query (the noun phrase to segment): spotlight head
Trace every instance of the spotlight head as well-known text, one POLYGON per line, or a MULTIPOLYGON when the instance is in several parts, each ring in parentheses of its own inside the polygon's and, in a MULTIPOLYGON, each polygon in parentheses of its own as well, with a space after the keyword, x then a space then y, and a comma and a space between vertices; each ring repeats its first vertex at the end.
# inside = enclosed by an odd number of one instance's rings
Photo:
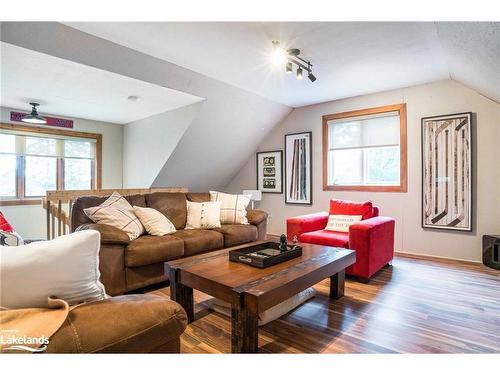
POLYGON ((311 71, 310 73, 309 71, 308 78, 309 78, 311 82, 315 82, 316 78, 311 71))
POLYGON ((296 73, 296 77, 299 81, 300 80, 303 78, 303 71, 301 67, 298 67, 296 73))
POLYGON ((273 49, 271 57, 274 65, 278 66, 282 66, 286 61, 287 57, 287 53, 286 52, 280 45, 279 41, 274 41, 272 42, 273 46, 273 49))
POLYGON ((292 64, 291 62, 287 62, 286 67, 286 74, 291 74, 292 72, 292 64))

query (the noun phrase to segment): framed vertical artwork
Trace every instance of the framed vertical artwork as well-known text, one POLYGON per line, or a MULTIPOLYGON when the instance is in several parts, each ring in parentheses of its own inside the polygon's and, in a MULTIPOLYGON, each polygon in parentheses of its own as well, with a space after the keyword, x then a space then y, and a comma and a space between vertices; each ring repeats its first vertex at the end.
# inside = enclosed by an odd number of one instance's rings
POLYGON ((257 175, 257 189, 265 193, 283 193, 283 151, 279 150, 277 151, 258 152, 256 155, 257 175))
POLYGON ((422 228, 444 229, 459 231, 472 231, 472 176, 473 172, 472 153, 472 112, 422 118, 422 228))
POLYGON ((312 131, 299 133, 289 134, 285 135, 285 204, 297 204, 312 205, 312 199, 312 131))

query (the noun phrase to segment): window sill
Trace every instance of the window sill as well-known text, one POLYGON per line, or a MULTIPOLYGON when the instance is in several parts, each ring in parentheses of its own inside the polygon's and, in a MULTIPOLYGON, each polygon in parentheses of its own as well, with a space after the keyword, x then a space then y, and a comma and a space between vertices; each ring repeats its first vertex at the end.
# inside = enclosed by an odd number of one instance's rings
POLYGON ((323 185, 323 191, 355 191, 378 192, 407 192, 407 187, 402 185, 398 186, 384 186, 362 185, 323 185))
POLYGON ((24 199, 0 199, 0 207, 5 206, 14 206, 35 205, 41 205, 41 198, 28 198, 24 199))

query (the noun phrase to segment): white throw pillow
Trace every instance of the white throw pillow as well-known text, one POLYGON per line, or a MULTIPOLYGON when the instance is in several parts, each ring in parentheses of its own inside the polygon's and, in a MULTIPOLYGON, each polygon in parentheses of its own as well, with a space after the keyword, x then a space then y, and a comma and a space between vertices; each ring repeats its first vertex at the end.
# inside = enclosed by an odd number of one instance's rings
POLYGON ((220 216, 221 216, 221 202, 195 202, 187 201, 187 221, 185 229, 207 229, 220 228, 221 226, 220 216))
POLYGON ((115 191, 105 202, 98 206, 84 209, 85 214, 93 221, 98 224, 107 224, 122 230, 128 234, 130 240, 134 240, 142 234, 144 233, 144 228, 139 219, 134 213, 134 209, 126 199, 115 191))
POLYGON ((47 307, 48 297, 53 296, 66 301, 71 305, 91 301, 106 299, 105 289, 100 280, 99 263, 100 233, 93 230, 86 230, 59 237, 53 240, 34 242, 27 245, 14 247, 4 246, 0 247, 0 256, 1 260, 0 269, 1 278, 0 293, 0 306, 11 309, 35 307, 47 307))
POLYGON ((251 195, 232 194, 222 193, 223 192, 210 191, 210 195, 211 201, 216 201, 221 202, 221 224, 249 224, 246 215, 247 214, 246 209, 251 199, 251 195))
POLYGON ((134 212, 146 230, 150 235, 159 236, 170 234, 176 232, 176 229, 173 223, 164 215, 155 209, 136 206, 133 206, 134 212))
POLYGON ((328 222, 325 228, 325 230, 340 232, 349 232, 349 226, 353 224, 361 221, 363 215, 329 215, 328 222))

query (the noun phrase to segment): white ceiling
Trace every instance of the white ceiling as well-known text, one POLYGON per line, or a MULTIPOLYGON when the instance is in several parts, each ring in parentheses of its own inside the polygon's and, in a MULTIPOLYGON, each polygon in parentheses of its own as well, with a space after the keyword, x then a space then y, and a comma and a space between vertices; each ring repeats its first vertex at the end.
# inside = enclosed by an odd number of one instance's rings
POLYGON ((134 22, 130 23, 96 22, 66 23, 80 30, 187 68, 293 107, 451 78, 461 81, 494 100, 500 101, 499 69, 500 63, 500 23, 482 23, 383 22, 267 23, 212 23, 134 22), (312 61, 317 80, 314 84, 305 79, 300 81, 269 64, 269 56, 274 38, 279 40, 288 47, 300 48, 304 57, 312 61))
POLYGON ((204 99, 189 94, 152 84, 30 50, 2 42, 0 46, 1 58, 1 84, 0 106, 29 111, 29 101, 40 102, 40 113, 82 118, 115 123, 124 124, 197 102, 204 99), (138 96, 139 100, 135 102, 128 100, 128 96, 138 96))

